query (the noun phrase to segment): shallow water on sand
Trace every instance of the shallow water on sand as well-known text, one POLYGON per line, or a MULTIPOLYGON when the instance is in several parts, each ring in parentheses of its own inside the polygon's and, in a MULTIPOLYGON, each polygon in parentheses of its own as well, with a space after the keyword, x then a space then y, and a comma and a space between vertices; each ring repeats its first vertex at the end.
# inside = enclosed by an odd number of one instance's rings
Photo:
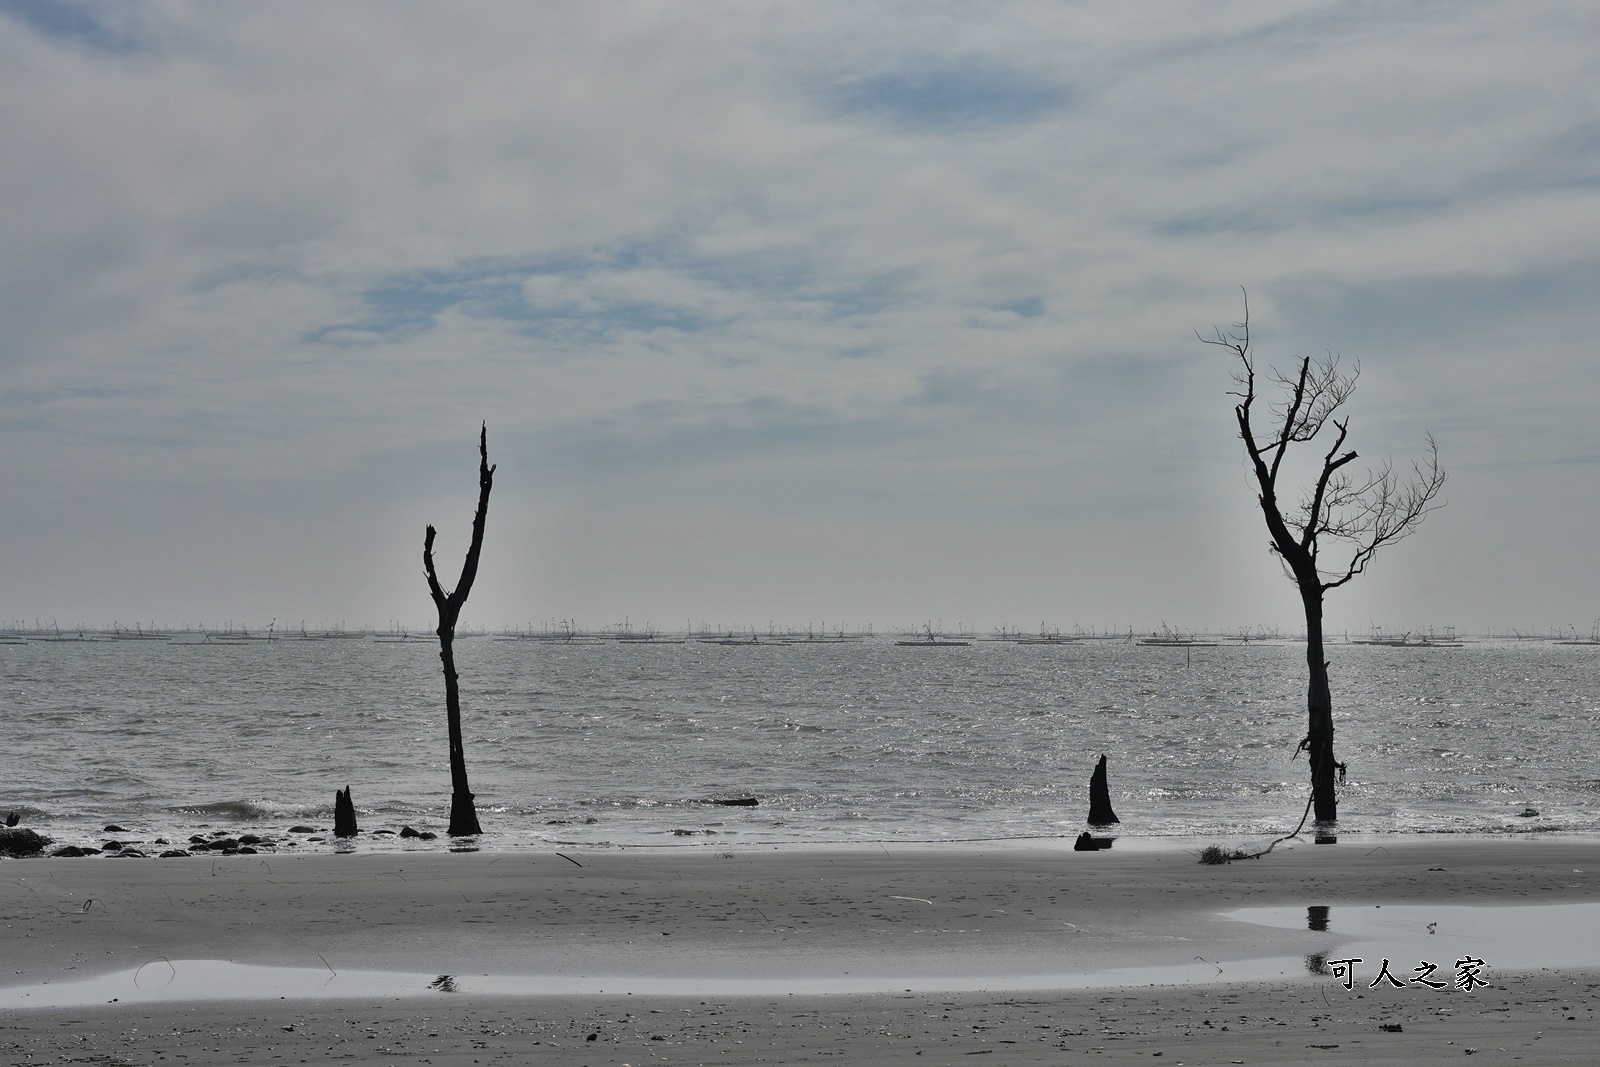
POLYGON ((1183 985, 1309 977, 1299 956, 1231 962, 1225 971, 1210 963, 1037 974, 839 974, 767 979, 742 975, 661 977, 621 974, 495 975, 440 975, 400 972, 352 971, 243 965, 217 960, 157 960, 138 969, 88 979, 0 989, 0 1007, 36 1009, 95 1005, 227 1000, 393 998, 463 995, 493 996, 650 995, 681 996, 761 996, 1074 989, 1140 985, 1183 985))
POLYGON ((324 961, 321 967, 264 967, 217 960, 153 960, 134 969, 79 980, 0 988, 0 1007, 35 1008, 209 1000, 389 998, 461 995, 642 995, 757 996, 959 991, 963 990, 1014 991, 1326 978, 1367 988, 1387 968, 1391 982, 1420 989, 1463 989, 1463 963, 1483 982, 1502 982, 1505 974, 1548 968, 1587 968, 1600 954, 1600 903, 1515 906, 1363 906, 1247 908, 1222 913, 1235 921, 1306 931, 1304 955, 1187 961, 1167 965, 1037 973, 876 973, 846 970, 786 975, 715 973, 666 977, 624 973, 594 973, 442 975, 404 972, 336 970, 324 961))
POLYGON ((1378 976, 1381 960, 1391 960, 1394 977, 1410 984, 1416 964, 1423 961, 1439 964, 1440 972, 1430 979, 1452 985, 1458 960, 1475 959, 1503 971, 1527 971, 1542 968, 1589 969, 1600 959, 1600 904, 1589 902, 1543 905, 1464 906, 1460 905, 1351 905, 1244 908, 1223 913, 1225 918, 1268 926, 1305 931, 1304 939, 1310 950, 1328 959, 1359 958, 1355 976, 1365 984, 1378 976))
MULTIPOLYGON (((458 642, 468 765, 489 847, 919 841, 1075 836, 1084 825, 1087 779, 1101 752, 1109 754, 1111 792, 1124 836, 1270 834, 1292 829, 1306 805, 1306 763, 1290 759, 1303 732, 1303 645, 1273 642, 1184 649, 1095 640, 1053 646, 977 641, 965 647, 907 649, 889 640, 743 647, 635 642, 568 644, 476 638, 458 642), (746 798, 759 805, 729 808, 713 801, 746 798)), ((443 830, 449 787, 441 678, 435 645, 364 640, 208 643, 191 641, 37 642, 0 647, 0 702, 7 726, 0 764, 0 806, 63 843, 184 841, 198 829, 281 833, 292 822, 329 827, 334 789, 350 784, 363 826, 361 848, 403 847, 399 838, 373 838, 376 828, 443 830)), ((1330 647, 1340 756, 1350 768, 1341 797, 1341 833, 1600 832, 1600 785, 1587 744, 1600 718, 1600 649, 1543 642, 1481 642, 1456 648, 1400 649, 1340 644, 1330 647)))

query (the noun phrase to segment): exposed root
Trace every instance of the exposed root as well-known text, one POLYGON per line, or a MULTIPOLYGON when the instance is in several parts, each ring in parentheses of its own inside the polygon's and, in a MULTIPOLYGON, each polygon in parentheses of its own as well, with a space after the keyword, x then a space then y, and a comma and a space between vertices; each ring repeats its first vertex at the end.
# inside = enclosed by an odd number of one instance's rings
POLYGON ((1303 828, 1312 806, 1315 795, 1314 791, 1307 801, 1306 808, 1298 825, 1292 832, 1272 841, 1262 850, 1253 852, 1245 849, 1228 849, 1215 845, 1208 846, 1199 852, 1199 862, 1208 865, 1218 865, 1230 863, 1236 860, 1261 858, 1271 852, 1278 843, 1298 836, 1303 828))

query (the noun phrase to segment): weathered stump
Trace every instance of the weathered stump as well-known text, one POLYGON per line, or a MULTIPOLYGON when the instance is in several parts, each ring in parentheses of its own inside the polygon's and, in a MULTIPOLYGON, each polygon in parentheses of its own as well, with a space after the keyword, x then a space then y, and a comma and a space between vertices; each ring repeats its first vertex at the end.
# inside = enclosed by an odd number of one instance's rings
POLYGON ((356 836, 359 832, 351 796, 350 789, 347 785, 345 789, 336 791, 334 836, 341 838, 356 836))
POLYGON ((0 827, 0 855, 19 857, 35 855, 52 843, 52 839, 26 828, 10 827, 0 827))
POLYGON ((1089 832, 1085 831, 1079 835, 1074 844, 1074 851, 1093 851, 1100 850, 1101 846, 1092 836, 1089 832))
POLYGON ((1105 825, 1116 824, 1120 822, 1110 803, 1107 776, 1107 758, 1103 753, 1092 775, 1089 788, 1090 799, 1088 821, 1089 825, 1105 825))

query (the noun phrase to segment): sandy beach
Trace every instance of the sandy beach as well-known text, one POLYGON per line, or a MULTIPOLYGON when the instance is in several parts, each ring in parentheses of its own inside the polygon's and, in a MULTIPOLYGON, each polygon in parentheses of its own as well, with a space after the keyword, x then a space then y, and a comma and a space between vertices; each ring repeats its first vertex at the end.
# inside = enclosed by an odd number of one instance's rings
POLYGON ((1368 949, 1348 991, 1335 977, 1313 975, 1304 957, 1341 946, 1343 920, 1373 906, 1560 905, 1600 902, 1600 843, 1539 838, 1365 843, 1349 837, 1332 846, 1291 843, 1263 859, 1206 867, 1188 850, 1076 853, 1056 848, 669 849, 518 853, 446 852, 170 859, 37 859, 0 862, 0 1063, 559 1063, 967 1063, 978 1054, 1006 1063, 1119 1062, 1207 1063, 1452 1062, 1467 1054, 1526 1063, 1589 1062, 1600 977, 1568 959, 1554 968, 1497 966, 1499 948, 1481 948, 1483 986, 1463 991, 1455 980, 1456 955, 1475 955, 1473 936, 1437 942, 1442 989, 1412 983, 1416 942, 1394 942, 1393 969, 1404 985, 1369 987, 1379 965, 1368 949), (1237 908, 1330 908, 1329 933, 1223 917, 1237 908), (226 961, 289 977, 289 985, 263 992, 194 961, 226 961), (180 991, 199 974, 206 1000, 180 991))

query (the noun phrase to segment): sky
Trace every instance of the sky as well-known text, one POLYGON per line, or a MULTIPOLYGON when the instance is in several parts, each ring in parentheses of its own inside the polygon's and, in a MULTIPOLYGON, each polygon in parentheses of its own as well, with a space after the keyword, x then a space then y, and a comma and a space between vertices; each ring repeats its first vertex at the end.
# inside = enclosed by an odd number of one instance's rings
POLYGON ((1262 367, 1330 353, 1361 370, 1349 430, 1362 461, 1407 467, 1433 433, 1448 475, 1444 507, 1327 602, 1330 629, 1579 630, 1600 617, 1600 418, 1600 7, 1568 2, 941 3, 907 2, 195 3, 0 1, 0 624, 426 626, 434 621, 420 562, 424 526, 437 525, 442 578, 451 586, 470 535, 480 423, 497 467, 481 567, 463 625, 824 626, 1299 628, 1300 601, 1270 554, 1233 419, 1228 354, 1196 340, 1249 314, 1262 367))

